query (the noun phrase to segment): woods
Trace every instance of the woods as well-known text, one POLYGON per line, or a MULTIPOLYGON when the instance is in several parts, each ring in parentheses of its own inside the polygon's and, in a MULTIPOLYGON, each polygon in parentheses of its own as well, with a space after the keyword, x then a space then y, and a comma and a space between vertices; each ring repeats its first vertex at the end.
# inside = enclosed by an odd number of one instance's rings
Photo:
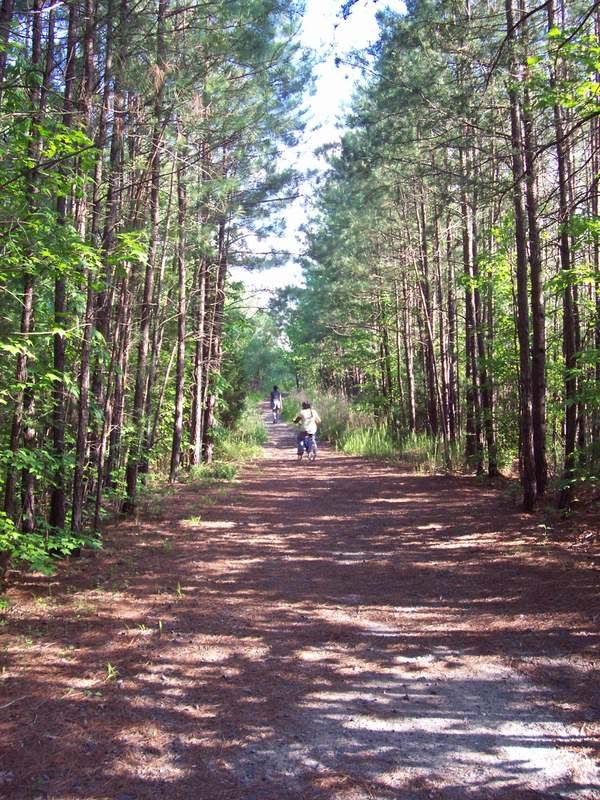
POLYGON ((301 7, 277 0, 231 0, 188 5, 166 0, 133 3, 128 0, 83 0, 15 2, 3 0, 0 12, 0 350, 0 477, 3 501, 0 516, 0 574, 13 558, 44 568, 50 556, 76 552, 96 529, 105 510, 135 511, 140 487, 154 474, 175 480, 185 470, 213 457, 216 424, 239 413, 244 392, 239 354, 252 338, 252 320, 240 311, 241 287, 227 279, 229 266, 253 260, 248 242, 269 227, 271 210, 296 177, 291 170, 277 171, 278 152, 292 141, 302 125, 299 105, 308 75, 308 59, 296 43, 301 7))
POLYGON ((288 334, 300 371, 324 390, 353 399, 400 448, 407 436, 423 434, 440 444, 446 466, 464 465, 488 476, 519 469, 524 510, 531 511, 551 486, 562 508, 571 509, 577 485, 596 485, 600 460, 600 302, 598 213, 600 18, 596 4, 550 0, 543 2, 410 2, 405 15, 379 13, 380 37, 367 54, 355 53, 338 67, 360 66, 364 79, 354 96, 342 138, 329 147, 327 172, 319 187, 315 213, 308 227, 308 251, 305 261, 306 286, 288 297, 288 334))
POLYGON ((433 800, 600 800, 599 570, 600 392, 600 5, 589 0, 408 0, 177 0, 0 0, 0 677, 1 799, 231 800, 433 800))
MULTIPOLYGON (((397 453, 412 436, 433 446, 444 464, 490 475, 519 472, 524 510, 532 511, 541 497, 556 495, 561 508, 572 509, 578 485, 595 486, 600 456, 600 230, 598 219, 600 152, 600 15, 594 3, 477 0, 409 3, 405 14, 379 11, 380 38, 365 52, 336 57, 338 68, 363 71, 339 140, 326 147, 328 170, 319 180, 306 230, 305 285, 282 290, 271 302, 270 315, 244 313, 243 288, 228 277, 231 266, 259 267, 267 263, 255 244, 275 229, 286 199, 297 195, 300 177, 279 158, 298 144, 312 59, 298 44, 303 6, 278 0, 226 0, 188 5, 169 0, 2 1, 0 12, 0 351, 0 483, 0 573, 12 559, 45 568, 50 556, 79 552, 108 512, 134 513, 141 489, 162 478, 174 482, 213 458, 223 424, 233 424, 250 389, 262 388, 268 374, 294 374, 294 383, 347 398, 397 453)), ((353 13, 355 2, 340 4, 341 22, 353 13)))

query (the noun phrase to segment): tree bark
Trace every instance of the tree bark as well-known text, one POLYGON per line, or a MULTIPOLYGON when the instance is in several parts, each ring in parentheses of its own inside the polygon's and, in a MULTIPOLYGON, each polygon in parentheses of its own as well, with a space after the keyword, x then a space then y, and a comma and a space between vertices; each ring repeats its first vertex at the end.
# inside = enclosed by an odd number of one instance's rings
POLYGON ((468 158, 461 148, 460 157, 462 180, 460 205, 461 210, 463 265, 465 280, 465 367, 466 389, 466 436, 465 455, 467 464, 475 468, 478 474, 483 473, 483 449, 481 437, 481 408, 477 366, 476 313, 474 295, 475 280, 473 266, 475 256, 474 231, 471 205, 468 198, 467 181, 470 176, 468 158))
POLYGON ((545 322, 545 307, 543 293, 543 276, 542 253, 538 217, 535 134, 528 90, 524 90, 523 127, 528 228, 529 236, 529 258, 531 289, 532 349, 532 412, 533 442, 537 496, 544 496, 547 484, 546 433, 545 322))
POLYGON ((178 231, 177 254, 178 288, 178 321, 175 402, 175 407, 169 481, 172 482, 176 481, 180 469, 183 429, 185 362, 186 314, 186 262, 185 245, 186 203, 186 189, 184 181, 184 168, 180 167, 178 171, 178 231))
POLYGON ((410 322, 410 309, 406 276, 403 271, 402 276, 403 303, 404 307, 403 321, 404 347, 405 366, 407 378, 407 392, 410 433, 416 433, 416 404, 415 387, 414 364, 414 355, 412 339, 412 334, 410 322))
MULTIPOLYGON (((54 455, 57 465, 54 476, 50 502, 49 525, 60 530, 65 527, 66 514, 65 475, 64 459, 65 451, 65 338, 62 331, 66 326, 66 281, 63 274, 60 270, 55 277, 54 300, 54 323, 61 331, 54 334, 53 345, 54 370, 59 379, 54 382, 53 392, 52 433, 54 455)), ((73 113, 73 92, 75 76, 75 63, 77 36, 77 2, 71 0, 69 10, 63 104, 63 125, 67 128, 71 128, 73 113)), ((66 222, 67 198, 62 196, 57 199, 57 216, 60 225, 66 222)))
POLYGON ((13 11, 13 4, 14 0, 2 0, 0 7, 0 101, 2 98, 5 78, 7 59, 7 47, 9 40, 13 11))
POLYGON ((448 274, 447 279, 448 345, 449 421, 449 433, 451 442, 456 441, 460 425, 459 410, 458 368, 457 330, 454 257, 450 218, 448 214, 446 225, 446 247, 448 274))
POLYGON ((196 287, 196 312, 194 318, 194 340, 195 338, 193 369, 193 393, 191 415, 191 455, 190 460, 192 466, 200 464, 202 457, 202 424, 203 392, 203 358, 205 334, 206 294, 207 273, 208 267, 205 257, 201 257, 198 264, 198 273, 196 287))
POLYGON ((510 48, 512 80, 509 90, 511 125, 512 172, 513 178, 513 202, 515 222, 515 237, 517 261, 516 271, 517 289, 517 329, 519 348, 520 431, 520 443, 523 495, 523 507, 525 511, 532 511, 536 500, 536 488, 532 428, 532 392, 529 325, 528 280, 528 261, 526 231, 526 219, 523 201, 523 146, 521 130, 521 104, 515 82, 520 83, 521 67, 515 54, 515 45, 513 0, 506 0, 507 39, 510 48))
POLYGON ((421 272, 419 281, 427 334, 424 350, 426 374, 427 378, 427 414, 429 431, 432 436, 437 436, 439 432, 436 368, 434 345, 434 335, 432 323, 432 311, 431 294, 429 278, 429 264, 425 205, 422 196, 416 213, 419 229, 421 272))
MULTIPOLYGON (((569 237, 567 224, 569 219, 567 160, 562 110, 558 102, 553 109, 558 178, 559 212, 558 224, 559 228, 559 250, 560 266, 564 276, 563 301, 563 332, 565 427, 565 444, 564 448, 563 485, 559 495, 559 507, 564 508, 570 507, 573 497, 573 482, 575 474, 576 460, 577 400, 576 371, 575 314, 572 283, 570 277, 571 257, 569 237)), ((549 0, 547 7, 548 17, 548 28, 552 29, 555 24, 555 11, 554 0, 549 0)), ((556 76, 551 74, 551 85, 555 84, 556 76)))
POLYGON ((222 352, 221 343, 225 294, 225 283, 227 272, 227 252, 228 248, 227 235, 227 219, 220 219, 218 233, 218 254, 217 271, 214 289, 213 310, 209 340, 209 356, 207 360, 207 368, 213 374, 207 374, 205 378, 206 396, 203 417, 203 460, 208 463, 212 460, 214 449, 213 433, 215 422, 216 395, 212 388, 212 375, 217 375, 221 367, 222 352))
MULTIPOLYGON (((32 388, 27 386, 28 374, 28 356, 25 349, 17 354, 15 375, 17 390, 11 428, 9 447, 12 459, 16 458, 22 439, 25 449, 32 450, 35 446, 35 430, 30 423, 34 408, 34 400, 32 388)), ((39 133, 41 89, 35 85, 31 91, 31 118, 28 154, 34 166, 30 168, 27 178, 27 183, 30 208, 33 212, 36 204, 37 184, 37 169, 35 165, 39 156, 40 138, 39 133)), ((27 340, 33 329, 34 277, 30 272, 25 271, 22 282, 21 315, 20 332, 24 347, 27 348, 27 340)), ((22 469, 22 502, 21 525, 24 531, 32 531, 35 526, 35 486, 32 473, 26 469, 22 469)), ((31 45, 31 64, 34 70, 40 67, 42 54, 42 0, 34 0, 31 45)), ((15 464, 11 461, 8 466, 5 483, 4 511, 11 519, 16 520, 16 492, 17 478, 15 464)))
MULTIPOLYGON (((85 499, 85 476, 90 405, 92 341, 97 305, 93 271, 89 267, 86 271, 86 305, 83 323, 79 378, 79 394, 72 496, 71 530, 76 534, 81 531, 83 524, 83 511, 85 499)), ((100 105, 95 139, 96 153, 92 185, 91 218, 89 222, 89 240, 93 246, 100 246, 100 219, 101 215, 100 192, 100 183, 102 172, 102 160, 100 153, 104 147, 106 132, 106 120, 111 91, 113 26, 112 17, 112 0, 108 0, 105 42, 105 57, 103 75, 104 90, 100 105)), ((82 86, 81 105, 86 127, 90 131, 92 114, 92 96, 94 73, 93 36, 97 21, 91 0, 86 0, 86 22, 83 47, 84 53, 84 80, 82 86)), ((94 530, 98 524, 99 507, 94 523, 94 530)), ((83 223, 83 207, 79 212, 83 223)))
POLYGON ((150 207, 150 241, 147 259, 141 311, 137 366, 132 414, 132 423, 134 430, 133 439, 126 470, 126 499, 123 505, 123 511, 129 513, 135 510, 138 472, 142 457, 141 448, 143 444, 145 393, 147 378, 147 361, 150 336, 155 263, 160 219, 160 205, 159 201, 160 183, 160 170, 162 139, 162 108, 166 60, 164 26, 168 0, 158 0, 156 48, 156 89, 154 105, 154 126, 152 138, 150 207))

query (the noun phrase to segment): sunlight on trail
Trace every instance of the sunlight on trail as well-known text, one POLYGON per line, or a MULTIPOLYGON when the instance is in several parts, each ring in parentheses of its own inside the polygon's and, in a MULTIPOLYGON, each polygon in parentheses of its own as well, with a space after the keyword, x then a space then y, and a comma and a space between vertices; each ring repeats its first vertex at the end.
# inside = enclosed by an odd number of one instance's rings
POLYGON ((572 560, 566 572, 564 551, 539 546, 533 524, 469 481, 408 475, 392 465, 370 465, 322 446, 314 470, 296 464, 291 432, 282 425, 272 431, 265 458, 242 475, 235 491, 205 503, 192 486, 165 500, 160 517, 116 527, 98 564, 71 589, 54 580, 50 600, 47 585, 24 584, 21 601, 28 613, 12 618, 11 668, 1 675, 19 702, 6 708, 0 722, 2 737, 19 743, 19 766, 10 762, 9 800, 29 800, 37 794, 10 794, 23 775, 48 775, 46 799, 97 800, 99 783, 109 800, 550 800, 600 800, 600 768, 592 759, 600 749, 594 709, 594 648, 600 643, 596 624, 597 574, 572 560), (32 760, 26 745, 32 735, 44 737, 43 765, 32 760))

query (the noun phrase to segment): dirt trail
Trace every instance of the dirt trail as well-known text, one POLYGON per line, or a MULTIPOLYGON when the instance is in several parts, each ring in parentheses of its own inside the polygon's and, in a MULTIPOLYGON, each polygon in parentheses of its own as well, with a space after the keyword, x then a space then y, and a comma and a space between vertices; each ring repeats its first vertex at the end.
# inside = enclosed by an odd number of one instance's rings
POLYGON ((290 428, 277 424, 262 458, 226 493, 213 489, 207 504, 188 487, 165 499, 155 517, 121 524, 110 533, 104 554, 71 566, 59 580, 27 579, 10 591, 13 604, 0 631, 7 644, 0 654, 0 797, 64 800, 140 800, 150 798, 209 800, 367 800, 600 798, 598 640, 598 570, 577 562, 560 547, 544 541, 536 521, 519 514, 493 491, 471 479, 420 476, 322 449, 316 465, 296 464, 290 428))

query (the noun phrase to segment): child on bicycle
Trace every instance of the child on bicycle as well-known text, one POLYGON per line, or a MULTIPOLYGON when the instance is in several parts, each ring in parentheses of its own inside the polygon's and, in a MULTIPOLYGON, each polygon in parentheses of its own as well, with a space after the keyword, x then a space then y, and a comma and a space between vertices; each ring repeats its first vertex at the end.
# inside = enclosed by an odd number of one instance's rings
POLYGON ((313 442, 313 447, 316 447, 316 440, 317 426, 321 423, 321 419, 315 409, 312 410, 310 402, 304 401, 301 409, 297 416, 294 418, 293 423, 299 425, 299 429, 297 433, 297 455, 300 460, 303 455, 306 446, 305 443, 307 435, 312 436, 313 442))
POLYGON ((282 409, 282 394, 277 385, 274 385, 270 395, 271 408, 273 417, 273 423, 277 422, 280 416, 282 409))

